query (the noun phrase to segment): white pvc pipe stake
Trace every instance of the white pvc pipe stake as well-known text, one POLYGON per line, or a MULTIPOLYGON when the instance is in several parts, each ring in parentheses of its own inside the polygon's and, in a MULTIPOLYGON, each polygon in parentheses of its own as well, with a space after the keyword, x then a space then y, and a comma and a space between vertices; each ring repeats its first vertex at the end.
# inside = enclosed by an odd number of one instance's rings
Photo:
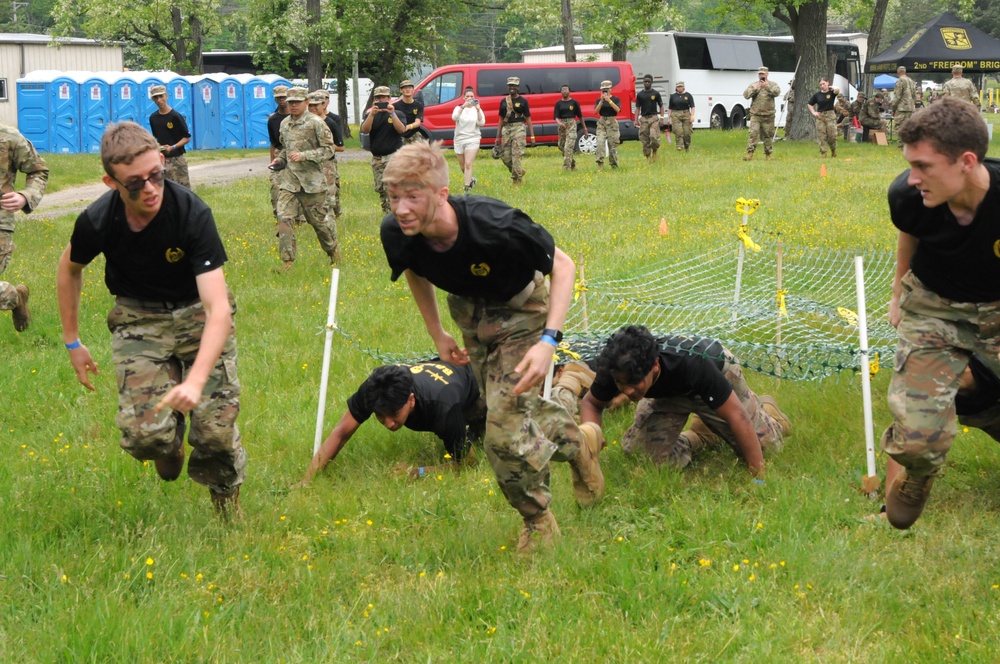
POLYGON ((873 478, 876 474, 876 467, 874 443, 870 367, 867 328, 867 322, 863 260, 862 256, 856 256, 854 261, 856 282, 858 323, 859 333, 865 433, 867 461, 867 476, 873 478))
POLYGON ((331 357, 333 332, 336 328, 335 318, 336 314, 336 306, 339 278, 339 268, 333 267, 331 277, 331 285, 327 319, 325 327, 326 332, 325 337, 324 351, 317 418, 314 441, 313 457, 317 453, 323 440, 325 409, 329 377, 329 368, 331 357))

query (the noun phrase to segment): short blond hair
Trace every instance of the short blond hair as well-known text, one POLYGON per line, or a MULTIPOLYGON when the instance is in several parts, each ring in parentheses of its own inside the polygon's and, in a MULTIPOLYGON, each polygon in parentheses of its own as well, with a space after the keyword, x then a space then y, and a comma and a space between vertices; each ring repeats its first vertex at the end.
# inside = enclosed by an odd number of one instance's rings
POLYGON ((108 125, 102 137, 101 148, 101 159, 105 171, 109 176, 114 177, 113 166, 119 164, 130 164, 139 156, 151 150, 158 151, 160 146, 153 136, 144 128, 135 122, 125 121, 108 125))
POLYGON ((381 179, 385 185, 421 188, 429 188, 437 190, 447 187, 449 180, 449 170, 439 140, 432 143, 424 141, 416 141, 397 150, 390 158, 381 179))

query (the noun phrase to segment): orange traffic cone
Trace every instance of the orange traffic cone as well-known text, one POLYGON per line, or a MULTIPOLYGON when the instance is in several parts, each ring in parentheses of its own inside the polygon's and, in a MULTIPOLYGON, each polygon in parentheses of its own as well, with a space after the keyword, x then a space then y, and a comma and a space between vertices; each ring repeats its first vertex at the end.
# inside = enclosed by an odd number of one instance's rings
POLYGON ((661 217, 659 228, 659 233, 662 237, 668 235, 669 231, 669 227, 666 221, 665 217, 661 217))
POLYGON ((827 175, 827 169, 825 164, 821 164, 820 173, 820 177, 826 177, 827 175))

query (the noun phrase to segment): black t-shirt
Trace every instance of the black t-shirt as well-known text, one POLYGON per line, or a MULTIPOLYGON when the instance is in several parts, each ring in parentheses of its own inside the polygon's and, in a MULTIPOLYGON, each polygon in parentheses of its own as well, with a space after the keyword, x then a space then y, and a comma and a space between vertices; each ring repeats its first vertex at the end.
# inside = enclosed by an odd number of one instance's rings
MULTIPOLYGON (((661 350, 658 360, 662 372, 644 396, 651 399, 690 396, 700 397, 704 403, 713 409, 721 407, 733 392, 722 371, 724 365, 723 346, 717 341, 705 338, 669 336, 659 339, 661 350)), ((589 392, 599 401, 608 403, 621 393, 609 371, 598 372, 589 392)))
POLYGON ((819 91, 812 96, 808 102, 808 106, 813 106, 817 112, 823 113, 824 112, 833 111, 836 103, 837 96, 831 89, 826 92, 819 91))
POLYGON ((344 147, 343 136, 343 128, 341 120, 338 115, 328 112, 324 119, 327 126, 333 135, 333 139, 335 146, 344 147))
POLYGON ((527 99, 520 95, 513 99, 513 114, 507 115, 508 106, 507 101, 509 97, 505 97, 501 100, 499 110, 499 117, 505 118, 505 124, 524 122, 526 118, 530 118, 530 108, 527 99))
MULTIPOLYGON (((165 114, 160 114, 158 110, 150 115, 149 122, 151 132, 160 145, 173 145, 184 138, 191 138, 184 117, 172 108, 165 114)), ((185 147, 181 146, 168 155, 174 157, 182 155, 186 152, 185 147)))
MULTIPOLYGON (((402 135, 398 133, 392 125, 390 117, 388 113, 379 112, 374 115, 369 133, 370 149, 371 153, 376 156, 387 156, 396 152, 403 144, 402 135)), ((405 120, 400 112, 396 111, 395 115, 406 125, 405 120)))
POLYGON ((662 95, 657 90, 653 89, 647 90, 644 89, 636 94, 636 102, 639 114, 645 116, 655 115, 662 111, 663 105, 662 95))
MULTIPOLYGON (((612 106, 605 101, 600 107, 598 112, 601 117, 615 117, 619 113, 612 106)), ((609 99, 613 103, 620 109, 621 107, 621 100, 616 96, 610 96, 609 99)))
POLYGON ((582 121, 582 112, 579 104, 575 99, 571 98, 567 100, 559 99, 554 106, 554 119, 570 119, 575 117, 582 121))
MULTIPOLYGON (((423 113, 424 109, 423 104, 415 99, 412 103, 407 103, 400 99, 393 104, 397 112, 403 119, 403 125, 409 125, 418 119, 423 120, 423 113)), ((405 138, 408 138, 419 132, 419 128, 414 128, 401 135, 405 138)))
POLYGON ((267 125, 270 142, 271 147, 277 150, 281 150, 283 147, 280 140, 280 128, 281 122, 290 114, 282 114, 275 112, 268 117, 267 125))
MULTIPOLYGON (((404 425, 408 429, 420 432, 431 432, 440 437, 451 456, 460 456, 465 444, 466 430, 465 410, 475 405, 480 393, 471 366, 457 366, 442 362, 427 362, 406 366, 412 374, 415 404, 404 425)), ((348 410, 357 422, 362 423, 374 414, 360 393, 356 392, 347 401, 348 410)))
POLYGON ((555 244, 551 235, 522 211, 497 200, 481 196, 450 197, 448 201, 456 213, 459 229, 458 237, 451 249, 441 252, 432 250, 422 236, 408 237, 402 233, 393 214, 386 215, 381 224, 381 239, 391 270, 391 280, 395 281, 407 269, 428 280, 438 288, 455 295, 505 302, 523 290, 534 277, 536 270, 549 275, 553 266, 555 244))
POLYGON ((909 169, 899 175, 889 188, 888 199, 892 222, 901 231, 912 235, 919 241, 911 263, 912 271, 928 289, 947 299, 962 302, 991 302, 1000 300, 1000 185, 1000 160, 988 159, 984 162, 990 176, 990 184, 972 222, 966 226, 960 226, 946 203, 933 208, 925 207, 918 189, 908 184, 909 169))
POLYGON ((78 216, 72 234, 70 260, 79 264, 88 265, 100 252, 106 257, 105 282, 110 292, 115 295, 148 300, 179 301, 193 300, 199 297, 195 277, 220 267, 226 262, 227 257, 210 208, 194 192, 165 179, 162 206, 155 218, 142 231, 134 232, 127 225, 123 203, 117 190, 107 192, 78 216))
POLYGON ((970 358, 969 367, 975 382, 975 390, 967 394, 957 393, 955 400, 956 411, 958 415, 971 415, 979 413, 996 406, 1000 403, 1000 380, 978 355, 973 354, 970 358))
POLYGON ((674 93, 670 95, 668 106, 669 110, 674 111, 686 111, 694 108, 694 101, 692 96, 687 92, 683 93, 674 93))

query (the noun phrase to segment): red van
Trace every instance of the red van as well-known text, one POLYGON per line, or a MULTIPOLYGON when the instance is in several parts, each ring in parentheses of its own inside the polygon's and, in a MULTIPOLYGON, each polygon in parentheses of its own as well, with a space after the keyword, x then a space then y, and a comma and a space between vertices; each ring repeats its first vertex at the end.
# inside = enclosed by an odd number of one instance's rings
POLYGON ((486 117, 486 124, 482 129, 482 146, 492 146, 496 140, 500 101, 507 95, 507 79, 511 76, 520 77, 520 94, 528 99, 537 145, 555 145, 558 141, 557 125, 553 117, 554 104, 561 98, 560 87, 568 83, 572 96, 582 105, 584 120, 590 133, 590 141, 581 145, 582 127, 578 127, 577 147, 585 152, 593 152, 596 145, 595 133, 597 116, 593 109, 600 95, 600 83, 609 79, 613 85, 612 94, 621 100, 621 109, 617 117, 622 140, 638 140, 638 129, 632 119, 635 114, 635 78, 631 65, 626 62, 587 62, 583 63, 516 63, 458 64, 438 68, 415 87, 415 96, 424 103, 424 118, 421 130, 428 140, 442 140, 447 147, 453 144, 454 124, 451 112, 460 104, 466 87, 472 87, 486 117))

